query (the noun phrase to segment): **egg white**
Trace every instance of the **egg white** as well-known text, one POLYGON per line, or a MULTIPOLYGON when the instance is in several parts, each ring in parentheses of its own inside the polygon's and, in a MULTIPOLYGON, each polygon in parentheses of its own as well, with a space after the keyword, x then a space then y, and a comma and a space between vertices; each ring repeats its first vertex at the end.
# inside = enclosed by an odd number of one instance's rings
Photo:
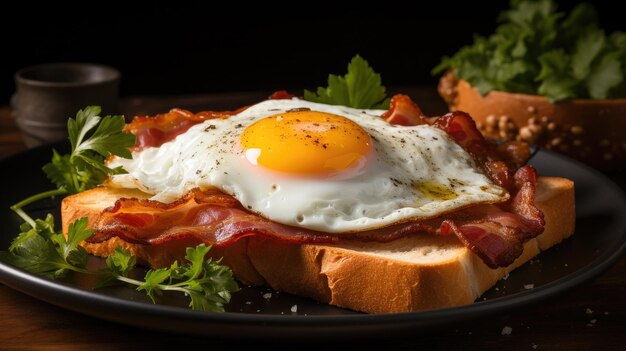
POLYGON ((112 158, 109 167, 123 166, 128 173, 111 177, 110 186, 137 188, 154 195, 153 200, 171 202, 196 187, 204 188, 215 187, 233 196, 247 209, 275 222, 331 233, 346 233, 373 229, 408 220, 430 218, 474 204, 503 202, 509 198, 507 191, 493 183, 477 166, 472 157, 440 129, 426 125, 407 127, 390 125, 380 117, 384 110, 364 110, 314 103, 297 99, 285 100, 268 100, 252 106, 244 111, 227 119, 208 120, 191 128, 170 142, 133 153, 133 159, 112 158), (357 123, 370 134, 375 152, 360 172, 349 177, 309 177, 275 172, 250 164, 240 146, 240 136, 245 128, 261 118, 285 112, 295 108, 304 108, 343 116, 357 123), (457 196, 447 199, 430 196, 418 184, 438 184, 457 196))

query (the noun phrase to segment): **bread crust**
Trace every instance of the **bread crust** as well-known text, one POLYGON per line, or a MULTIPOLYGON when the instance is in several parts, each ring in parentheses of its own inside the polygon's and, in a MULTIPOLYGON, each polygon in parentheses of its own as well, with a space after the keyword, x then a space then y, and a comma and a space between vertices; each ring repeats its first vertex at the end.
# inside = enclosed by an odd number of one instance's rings
MULTIPOLYGON (((546 221, 545 231, 539 236, 527 242, 523 254, 508 268, 491 269, 453 236, 416 235, 387 243, 344 243, 333 245, 293 245, 259 237, 247 237, 226 248, 215 248, 210 251, 213 258, 223 257, 223 262, 231 268, 237 278, 246 284, 259 285, 267 284, 277 290, 308 297, 338 306, 370 313, 385 313, 404 312, 461 305, 471 303, 508 273, 573 233, 575 224, 574 185, 569 179, 541 176, 538 181, 536 204, 544 213, 546 221)), ((119 197, 145 198, 149 195, 134 190, 101 187, 64 198, 62 205, 62 220, 64 233, 70 222, 87 215, 90 225, 105 207, 111 206, 119 197)), ((162 267, 184 257, 185 247, 199 244, 195 242, 173 242, 158 246, 129 244, 116 237, 100 244, 82 243, 88 252, 98 256, 108 257, 119 244, 129 249, 140 261, 152 267, 162 267)))

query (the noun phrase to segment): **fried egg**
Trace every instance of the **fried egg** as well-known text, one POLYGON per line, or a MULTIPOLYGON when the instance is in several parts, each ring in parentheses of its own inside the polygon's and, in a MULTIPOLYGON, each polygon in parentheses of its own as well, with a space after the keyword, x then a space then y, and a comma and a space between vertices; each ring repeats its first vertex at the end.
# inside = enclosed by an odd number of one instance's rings
POLYGON ((264 101, 226 119, 207 120, 159 147, 150 147, 134 153, 132 160, 115 157, 110 161, 109 167, 123 166, 128 173, 111 176, 110 186, 138 188, 153 195, 153 200, 171 202, 197 187, 203 189, 214 187, 233 196, 248 210, 278 223, 331 233, 347 233, 368 230, 410 220, 432 218, 470 205, 507 201, 509 193, 491 181, 474 162, 473 158, 444 131, 428 125, 410 126, 392 126, 380 117, 382 110, 363 110, 293 99, 264 101))

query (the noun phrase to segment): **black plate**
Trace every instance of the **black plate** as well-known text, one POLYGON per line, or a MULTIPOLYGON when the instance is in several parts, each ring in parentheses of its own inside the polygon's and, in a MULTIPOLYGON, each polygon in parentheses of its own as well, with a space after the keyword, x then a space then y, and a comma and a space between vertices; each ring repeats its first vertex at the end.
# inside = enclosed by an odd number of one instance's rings
MULTIPOLYGON (((185 308, 187 301, 179 297, 166 299, 167 305, 153 305, 141 294, 129 287, 118 287, 92 291, 89 287, 94 283, 86 276, 77 276, 71 281, 61 282, 44 279, 0 262, 0 282, 44 301, 99 318, 151 329, 235 338, 270 338, 274 340, 289 338, 313 338, 317 340, 398 334, 415 334, 426 328, 452 324, 462 320, 498 313, 542 300, 567 290, 599 275, 618 259, 626 246, 626 200, 622 191, 603 175, 569 159, 549 152, 541 151, 531 160, 540 174, 566 177, 576 182, 577 229, 574 236, 546 252, 512 273, 509 278, 500 282, 471 305, 420 312, 376 315, 361 314, 315 302, 311 300, 263 288, 243 287, 241 292, 235 294, 226 314, 197 312, 185 308), (297 305, 297 313, 290 312, 293 305, 297 305)), ((0 247, 5 250, 17 232, 20 221, 7 207, 29 195, 52 188, 39 169, 50 159, 51 147, 43 147, 0 161, 5 184, 0 203, 0 217, 3 223, 0 238, 0 247)), ((51 201, 36 204, 28 210, 36 216, 52 211, 58 214, 58 201, 51 201)), ((102 259, 92 258, 91 265, 101 265, 102 259)))

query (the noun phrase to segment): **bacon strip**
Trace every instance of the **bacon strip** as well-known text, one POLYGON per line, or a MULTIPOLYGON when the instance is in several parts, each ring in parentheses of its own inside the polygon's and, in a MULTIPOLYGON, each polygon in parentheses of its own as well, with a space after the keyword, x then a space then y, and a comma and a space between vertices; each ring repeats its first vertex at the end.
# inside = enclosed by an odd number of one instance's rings
MULTIPOLYGON (((406 95, 397 95, 392 99, 391 109, 382 116, 391 123, 404 125, 431 124, 447 132, 455 141, 469 152, 492 180, 507 189, 512 197, 507 203, 495 205, 479 205, 426 221, 412 221, 374 230, 350 234, 333 235, 279 224, 246 211, 236 199, 215 189, 204 191, 194 190, 179 200, 169 204, 139 199, 119 199, 114 206, 104 211, 94 225, 94 234, 89 238, 88 242, 101 242, 117 236, 128 242, 151 245, 159 245, 186 237, 193 237, 205 243, 217 246, 226 246, 246 236, 257 235, 293 244, 316 243, 335 243, 345 240, 388 242, 414 233, 427 233, 445 235, 455 234, 464 244, 492 268, 508 266, 522 253, 524 242, 540 234, 545 224, 542 212, 534 205, 536 186, 536 172, 530 165, 523 166, 530 154, 526 145, 522 143, 497 144, 483 138, 470 116, 463 112, 453 112, 438 118, 425 118, 418 106, 406 95)), ((136 147, 144 147, 156 141, 149 141, 151 127, 174 134, 186 127, 210 118, 225 118, 234 112, 206 112, 195 115, 183 110, 173 110, 167 114, 159 116, 153 120, 133 122, 126 128, 139 134, 137 141, 147 139, 136 147)), ((273 98, 289 98, 288 93, 281 92, 273 98)), ((168 137, 154 137, 157 142, 168 137)))
MULTIPOLYGON (((167 113, 154 116, 136 116, 131 123, 126 126, 124 130, 132 133, 136 135, 136 142, 133 148, 134 151, 139 151, 147 147, 158 147, 164 143, 172 140, 177 136, 186 132, 189 128, 206 120, 218 118, 222 119, 241 112, 247 108, 247 106, 234 111, 203 111, 195 114, 187 110, 175 108, 171 110, 167 113)), ((284 90, 274 92, 268 99, 290 99, 295 96, 284 90)))
POLYGON ((545 224, 543 213, 534 205, 536 185, 536 172, 533 167, 528 165, 519 169, 515 175, 515 189, 512 193, 512 198, 508 203, 497 205, 482 205, 451 215, 451 219, 445 219, 441 227, 441 234, 446 235, 453 233, 471 250, 480 257, 489 266, 493 268, 509 266, 522 253, 524 242, 541 234, 545 224))
POLYGON ((425 222, 413 221, 359 233, 335 235, 279 224, 245 211, 236 199, 217 190, 202 191, 195 189, 182 198, 169 204, 143 199, 121 199, 102 213, 94 225, 94 234, 86 241, 94 243, 101 242, 117 236, 130 243, 153 245, 160 245, 170 241, 190 237, 217 247, 227 246, 246 236, 257 235, 292 244, 310 244, 335 243, 345 240, 388 242, 416 233, 425 233, 447 235, 453 233, 488 265, 493 268, 508 266, 520 255, 525 241, 540 234, 544 225, 543 214, 534 207, 535 172, 531 166, 525 166, 516 173, 516 184, 521 186, 506 209, 493 205, 481 205, 425 222))
POLYGON ((227 246, 246 236, 255 235, 267 237, 287 243, 337 243, 342 238, 384 242, 388 242, 412 233, 421 231, 434 232, 431 226, 417 222, 399 224, 385 228, 356 234, 335 235, 279 224, 248 212, 232 197, 217 190, 202 191, 194 189, 181 199, 168 204, 145 199, 123 198, 118 200, 114 206, 105 209, 93 226, 95 230, 93 235, 86 241, 93 243, 105 241, 113 237, 119 237, 128 243, 158 245, 186 237, 193 237, 205 243, 219 247, 227 246))
POLYGON ((389 123, 394 125, 411 126, 424 124, 428 123, 423 117, 422 111, 416 103, 412 101, 410 97, 406 95, 398 94, 391 99, 390 105, 390 109, 381 116, 384 119, 389 123))
POLYGON ((186 132, 189 128, 206 120, 218 118, 227 118, 232 115, 243 111, 246 107, 235 111, 222 111, 218 112, 212 111, 205 111, 195 114, 189 111, 175 108, 171 110, 167 113, 154 116, 138 116, 134 118, 132 122, 123 129, 136 135, 136 141, 133 150, 138 151, 147 147, 158 147, 164 143, 172 140, 177 136, 186 132))
POLYGON ((226 246, 246 236, 258 234, 272 237, 286 242, 297 243, 305 242, 318 243, 326 243, 336 241, 332 236, 283 225, 273 222, 245 211, 235 198, 216 190, 202 191, 195 189, 182 198, 174 202, 167 204, 161 202, 143 199, 123 198, 118 200, 115 205, 104 210, 94 225, 95 232, 87 241, 92 242, 101 242, 117 236, 130 243, 158 245, 174 240, 191 236, 211 245, 226 246))
POLYGON ((267 98, 271 100, 287 99, 291 99, 296 96, 292 94, 285 90, 278 90, 280 91, 276 91, 267 98))

